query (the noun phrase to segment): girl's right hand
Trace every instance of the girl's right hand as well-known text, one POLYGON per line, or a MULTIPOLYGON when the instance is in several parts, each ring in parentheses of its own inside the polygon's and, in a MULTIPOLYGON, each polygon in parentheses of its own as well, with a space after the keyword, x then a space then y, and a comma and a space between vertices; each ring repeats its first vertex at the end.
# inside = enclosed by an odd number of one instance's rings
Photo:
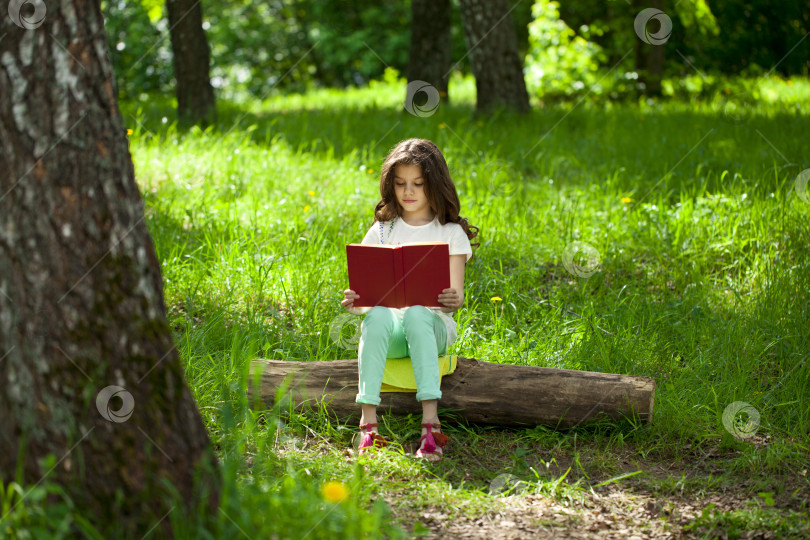
POLYGON ((361 314, 360 309, 353 306, 354 301, 360 296, 350 289, 346 289, 344 292, 344 299, 341 303, 348 312, 355 314, 361 314))

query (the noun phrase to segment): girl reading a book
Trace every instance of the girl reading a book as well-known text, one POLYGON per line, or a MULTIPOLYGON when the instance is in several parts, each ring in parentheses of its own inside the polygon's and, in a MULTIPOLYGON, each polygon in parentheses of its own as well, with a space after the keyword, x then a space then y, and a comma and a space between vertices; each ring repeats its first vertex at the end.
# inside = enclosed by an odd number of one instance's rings
POLYGON ((381 172, 380 185, 381 200, 375 207, 375 221, 361 243, 401 245, 431 241, 447 243, 449 247, 450 287, 442 290, 431 307, 415 305, 400 309, 381 306, 367 307, 353 307, 359 295, 351 289, 345 290, 342 305, 351 313, 364 314, 359 345, 359 391, 355 401, 361 404, 361 454, 371 448, 387 445, 377 429, 376 407, 381 401, 380 394, 386 359, 410 357, 417 386, 416 399, 423 405, 422 435, 416 457, 434 461, 440 459, 449 437, 442 433, 437 411, 441 396, 438 357, 446 354, 457 335, 455 322, 451 315, 464 304, 464 267, 472 255, 471 239, 477 236, 478 229, 459 216, 460 202, 444 157, 435 144, 426 139, 408 139, 397 144, 385 159, 381 172))

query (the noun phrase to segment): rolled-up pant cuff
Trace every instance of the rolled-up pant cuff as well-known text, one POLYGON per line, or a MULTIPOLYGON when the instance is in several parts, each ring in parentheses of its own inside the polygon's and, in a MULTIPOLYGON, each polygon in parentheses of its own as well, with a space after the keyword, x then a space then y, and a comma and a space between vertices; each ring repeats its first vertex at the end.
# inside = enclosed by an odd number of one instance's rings
POLYGON ((357 394, 356 399, 356 403, 361 403, 375 405, 380 405, 381 399, 379 396, 375 398, 368 396, 364 396, 360 394, 357 394))

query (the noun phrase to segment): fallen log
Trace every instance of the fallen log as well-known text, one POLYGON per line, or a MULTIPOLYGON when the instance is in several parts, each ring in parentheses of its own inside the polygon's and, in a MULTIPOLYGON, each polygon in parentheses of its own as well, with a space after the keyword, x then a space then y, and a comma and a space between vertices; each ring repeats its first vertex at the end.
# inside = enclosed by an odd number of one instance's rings
MULTIPOLYGON (((529 366, 492 363, 459 356, 456 372, 442 377, 440 407, 471 423, 510 426, 529 426, 542 425, 567 428, 605 418, 615 419, 632 418, 645 422, 652 422, 655 380, 645 377, 529 366)), ((292 361, 257 359, 251 365, 251 382, 247 390, 251 402, 258 397, 270 407, 275 401, 277 392, 287 377, 290 388, 283 393, 283 399, 291 399, 295 408, 317 407, 317 403, 322 402, 343 422, 352 422, 359 418, 361 405, 354 401, 358 390, 358 368, 356 359, 328 361, 292 361), (258 378, 260 387, 254 388, 252 382, 258 378)), ((382 392, 378 413, 388 413, 396 415, 421 414, 421 404, 416 401, 414 393, 382 392)))

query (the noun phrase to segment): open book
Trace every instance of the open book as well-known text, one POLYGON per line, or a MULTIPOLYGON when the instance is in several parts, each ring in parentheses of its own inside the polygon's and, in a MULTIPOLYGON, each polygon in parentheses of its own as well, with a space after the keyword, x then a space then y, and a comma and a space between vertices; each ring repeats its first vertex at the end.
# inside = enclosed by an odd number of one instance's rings
POLYGON ((352 244, 346 245, 349 282, 350 288, 360 296, 354 303, 355 307, 381 306, 400 308, 416 305, 422 305, 428 307, 444 307, 438 301, 438 296, 445 289, 450 287, 449 253, 449 244, 440 242, 422 242, 395 246, 390 245, 352 244))

